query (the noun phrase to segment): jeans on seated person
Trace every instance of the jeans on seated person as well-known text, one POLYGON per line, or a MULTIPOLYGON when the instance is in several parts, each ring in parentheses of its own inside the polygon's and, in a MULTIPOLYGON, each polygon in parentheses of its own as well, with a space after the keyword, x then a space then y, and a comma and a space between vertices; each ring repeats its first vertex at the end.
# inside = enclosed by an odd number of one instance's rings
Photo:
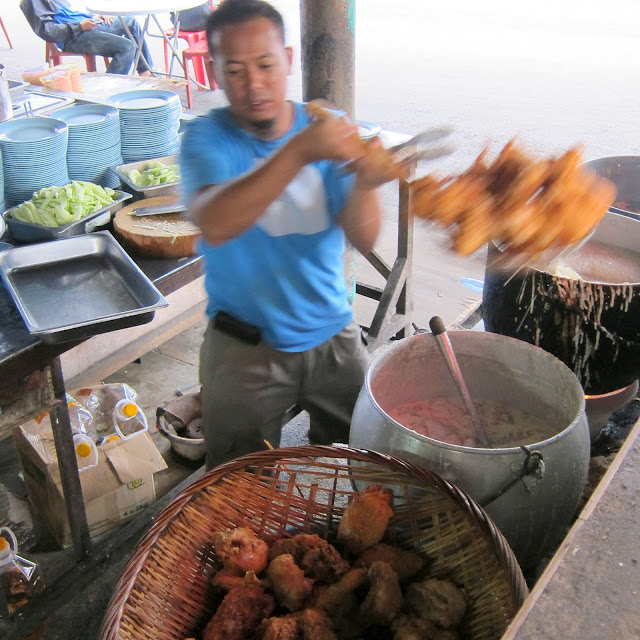
POLYGON ((111 25, 100 24, 94 29, 85 31, 65 43, 63 51, 82 54, 93 54, 104 57, 110 57, 111 61, 107 69, 107 73, 126 75, 130 70, 135 60, 137 50, 136 45, 142 41, 142 54, 137 65, 137 72, 141 73, 149 70, 152 63, 151 56, 147 45, 143 38, 142 29, 134 17, 130 16, 123 18, 136 43, 132 42, 128 37, 121 18, 115 16, 111 25))

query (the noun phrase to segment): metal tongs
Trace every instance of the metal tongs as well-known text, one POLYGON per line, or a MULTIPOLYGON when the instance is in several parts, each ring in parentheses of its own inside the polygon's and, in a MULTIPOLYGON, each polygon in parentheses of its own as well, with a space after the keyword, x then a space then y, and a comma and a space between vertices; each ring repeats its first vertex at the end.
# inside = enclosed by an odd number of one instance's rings
POLYGON ((433 127, 435 128, 426 129, 415 135, 408 140, 392 147, 388 148, 389 152, 397 157, 397 161, 408 164, 422 160, 427 161, 450 155, 455 149, 453 145, 449 144, 439 144, 434 146, 434 143, 438 143, 451 135, 452 129, 445 127, 433 127), (421 145, 429 145, 425 148, 420 148, 421 145))
MULTIPOLYGON (((396 163, 408 166, 421 161, 429 161, 450 155, 456 148, 450 144, 435 144, 452 134, 452 129, 445 127, 438 127, 424 130, 403 142, 386 149, 394 158, 396 163)), ((353 171, 354 162, 348 162, 339 167, 344 171, 348 173, 353 171)))

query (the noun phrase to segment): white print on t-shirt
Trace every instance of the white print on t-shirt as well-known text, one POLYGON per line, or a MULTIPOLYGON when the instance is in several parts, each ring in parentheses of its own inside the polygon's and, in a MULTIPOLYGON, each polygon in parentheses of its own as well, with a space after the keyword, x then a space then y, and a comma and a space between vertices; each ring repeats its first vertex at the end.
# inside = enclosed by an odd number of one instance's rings
POLYGON ((330 217, 321 173, 311 165, 306 165, 286 188, 279 198, 270 205, 258 220, 257 225, 270 236, 280 236, 292 234, 301 234, 308 235, 321 232, 329 227, 330 217))

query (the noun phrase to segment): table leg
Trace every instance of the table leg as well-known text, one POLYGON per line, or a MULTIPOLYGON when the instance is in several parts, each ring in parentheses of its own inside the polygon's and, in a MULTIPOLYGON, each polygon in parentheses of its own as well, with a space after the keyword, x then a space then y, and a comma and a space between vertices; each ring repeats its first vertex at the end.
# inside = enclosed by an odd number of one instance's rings
POLYGON ((179 27, 179 12, 177 12, 174 28, 174 34, 173 38, 169 38, 162 27, 156 15, 152 13, 152 16, 158 27, 162 36, 171 52, 171 59, 168 72, 168 78, 172 77, 172 69, 174 57, 182 68, 183 67, 177 47, 177 35, 179 27))
POLYGON ((179 11, 175 13, 175 19, 173 35, 171 38, 172 43, 171 50, 171 58, 168 67, 168 77, 172 77, 172 72, 174 59, 177 59, 179 63, 181 62, 178 51, 178 40, 179 40, 178 36, 180 28, 179 11))
POLYGON ((137 47, 137 53, 131 70, 129 75, 134 75, 141 57, 150 70, 151 66, 142 53, 142 49, 143 43, 148 32, 148 27, 150 16, 147 15, 142 32, 140 43, 136 43, 134 38, 124 19, 121 15, 118 15, 127 36, 137 47))
POLYGON ((60 359, 56 358, 52 363, 51 368, 53 389, 57 403, 50 411, 51 423, 63 490, 75 554, 78 560, 89 554, 91 550, 91 541, 84 504, 77 465, 72 432, 60 359))

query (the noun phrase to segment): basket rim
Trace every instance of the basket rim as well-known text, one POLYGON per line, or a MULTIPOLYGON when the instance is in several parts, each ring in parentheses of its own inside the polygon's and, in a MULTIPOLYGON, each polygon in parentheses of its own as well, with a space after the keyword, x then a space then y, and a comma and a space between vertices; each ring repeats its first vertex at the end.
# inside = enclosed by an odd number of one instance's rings
POLYGON ((173 520, 193 497, 206 487, 214 484, 227 475, 250 466, 258 466, 275 462, 283 458, 291 458, 300 460, 322 458, 337 458, 377 464, 392 471, 404 473, 413 481, 433 487, 445 494, 468 516, 475 522, 480 532, 493 548, 500 565, 508 577, 515 606, 520 609, 529 592, 524 576, 512 550, 503 535, 486 512, 464 491, 434 472, 401 458, 371 450, 353 448, 341 445, 308 445, 258 451, 236 458, 210 470, 187 487, 168 505, 157 516, 132 551, 128 562, 114 589, 103 619, 99 636, 100 640, 115 640, 124 609, 139 572, 157 541, 173 520))

